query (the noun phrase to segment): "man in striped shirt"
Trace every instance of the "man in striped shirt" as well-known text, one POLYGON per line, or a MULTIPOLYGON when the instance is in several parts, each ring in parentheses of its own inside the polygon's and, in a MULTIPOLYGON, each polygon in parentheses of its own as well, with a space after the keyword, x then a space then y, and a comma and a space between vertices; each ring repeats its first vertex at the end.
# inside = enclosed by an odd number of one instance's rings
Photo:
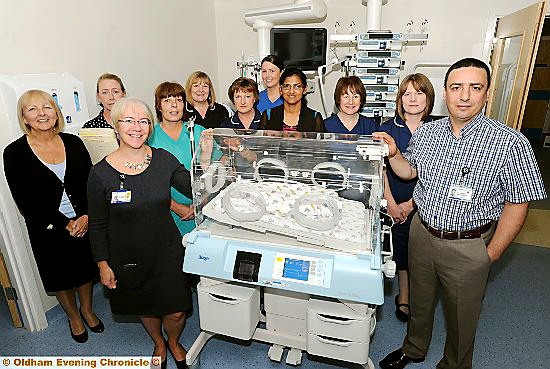
POLYGON ((441 294, 446 319, 447 335, 443 357, 437 365, 438 369, 471 369, 476 330, 491 264, 497 261, 522 228, 528 211, 528 202, 546 198, 544 186, 533 152, 527 139, 520 133, 499 122, 484 116, 482 112, 488 98, 490 71, 485 63, 472 57, 455 62, 447 71, 444 82, 444 96, 450 117, 423 124, 416 130, 405 153, 400 153, 391 137, 384 133, 375 133, 375 137, 382 139, 389 145, 389 163, 396 174, 405 179, 419 178, 412 197, 419 209, 411 224, 409 244, 410 319, 402 348, 391 353, 379 363, 382 369, 403 368, 411 362, 422 362, 429 348, 438 289, 441 294))

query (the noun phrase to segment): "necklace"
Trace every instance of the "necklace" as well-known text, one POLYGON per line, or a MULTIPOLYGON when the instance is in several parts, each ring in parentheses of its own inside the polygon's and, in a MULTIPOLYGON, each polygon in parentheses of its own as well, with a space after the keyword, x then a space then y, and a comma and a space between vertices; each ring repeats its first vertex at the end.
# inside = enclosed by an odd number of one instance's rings
POLYGON ((150 154, 146 154, 145 160, 141 163, 134 163, 127 161, 124 164, 124 166, 130 169, 135 170, 140 170, 146 168, 150 163, 152 158, 150 154))

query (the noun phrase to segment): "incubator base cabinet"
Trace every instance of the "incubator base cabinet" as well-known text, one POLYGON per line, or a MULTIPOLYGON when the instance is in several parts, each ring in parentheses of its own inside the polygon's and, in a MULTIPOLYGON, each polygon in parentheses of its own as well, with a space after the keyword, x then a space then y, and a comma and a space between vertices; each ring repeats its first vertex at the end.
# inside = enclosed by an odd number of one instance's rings
POLYGON ((382 229, 379 216, 383 193, 383 161, 388 149, 382 143, 366 136, 308 133, 216 129, 204 133, 193 161, 192 178, 197 228, 184 237, 185 254, 184 271, 202 276, 197 288, 201 333, 188 352, 187 362, 190 367, 198 367, 200 351, 210 338, 218 334, 245 340, 256 340, 271 344, 267 357, 274 361, 281 361, 284 349, 289 348, 286 364, 300 365, 303 350, 314 355, 361 364, 368 368, 375 368, 368 356, 370 339, 375 327, 375 308, 383 303, 383 274, 393 278, 395 270, 390 251, 383 251, 381 245, 382 229))

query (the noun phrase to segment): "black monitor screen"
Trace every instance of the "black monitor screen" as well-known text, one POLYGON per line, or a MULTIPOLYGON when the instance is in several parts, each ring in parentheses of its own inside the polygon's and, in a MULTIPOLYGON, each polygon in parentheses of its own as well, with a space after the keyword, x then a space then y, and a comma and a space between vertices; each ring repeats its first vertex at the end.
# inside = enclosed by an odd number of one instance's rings
POLYGON ((280 57, 284 62, 285 68, 292 67, 297 67, 303 70, 316 70, 318 67, 326 64, 327 38, 327 30, 324 28, 275 28, 271 30, 271 53, 280 57))

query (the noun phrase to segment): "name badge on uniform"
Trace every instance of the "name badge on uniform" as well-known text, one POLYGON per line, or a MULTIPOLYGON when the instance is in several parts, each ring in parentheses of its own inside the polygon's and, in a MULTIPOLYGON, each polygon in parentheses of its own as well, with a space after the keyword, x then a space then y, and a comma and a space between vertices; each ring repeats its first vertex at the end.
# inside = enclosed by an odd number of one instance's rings
POLYGON ((452 199, 467 202, 471 202, 472 200, 472 195, 473 191, 472 188, 459 185, 451 185, 453 186, 450 186, 448 197, 452 199))
POLYGON ((130 203, 131 201, 131 191, 129 190, 119 189, 121 190, 113 191, 112 194, 111 204, 126 203, 130 203))

